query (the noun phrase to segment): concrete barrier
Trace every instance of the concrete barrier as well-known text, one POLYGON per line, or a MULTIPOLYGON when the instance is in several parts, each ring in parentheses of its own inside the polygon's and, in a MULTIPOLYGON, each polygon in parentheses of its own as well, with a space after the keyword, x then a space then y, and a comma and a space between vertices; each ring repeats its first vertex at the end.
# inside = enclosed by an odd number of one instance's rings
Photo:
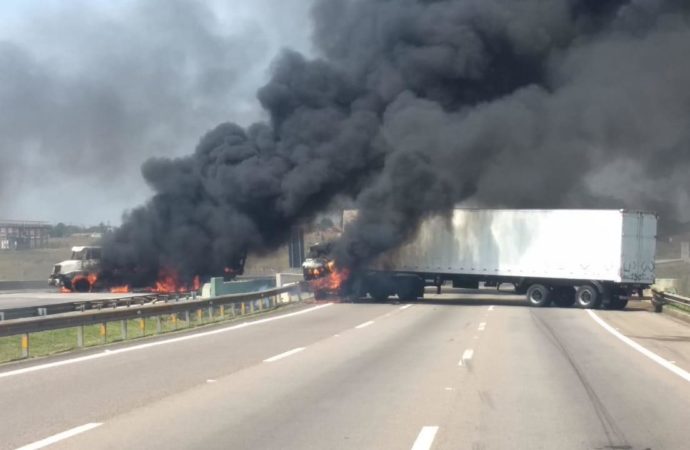
POLYGON ((202 298, 208 298, 226 295, 248 293, 275 288, 276 284, 275 280, 271 278, 262 278, 249 280, 245 280, 225 282, 222 277, 214 277, 202 287, 202 298))

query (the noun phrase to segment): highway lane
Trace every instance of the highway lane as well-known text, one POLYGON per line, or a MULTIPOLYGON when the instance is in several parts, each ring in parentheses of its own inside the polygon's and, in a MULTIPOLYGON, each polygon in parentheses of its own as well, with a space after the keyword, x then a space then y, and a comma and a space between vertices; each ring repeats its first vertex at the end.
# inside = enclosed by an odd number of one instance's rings
MULTIPOLYGON (((1 372, 28 365, 7 367, 0 371, 0 400, 12 408, 0 408, 0 435, 9 437, 0 448, 13 448, 91 423, 101 424, 58 442, 57 448, 411 448, 415 441, 440 448, 684 448, 690 438, 690 384, 616 338, 585 311, 574 309, 535 309, 509 303, 502 295, 492 304, 459 298, 450 304, 336 304, 278 320, 183 341, 3 378, 1 372)), ((676 363, 688 371, 688 326, 648 312, 601 311, 596 314, 626 334, 634 331, 634 339, 666 358, 675 355, 676 363)))

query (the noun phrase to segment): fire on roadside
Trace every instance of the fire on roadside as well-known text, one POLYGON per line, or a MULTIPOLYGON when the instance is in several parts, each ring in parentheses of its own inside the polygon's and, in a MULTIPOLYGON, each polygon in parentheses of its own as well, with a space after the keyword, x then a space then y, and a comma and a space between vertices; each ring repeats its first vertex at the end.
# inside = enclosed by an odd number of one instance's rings
POLYGON ((130 293, 131 291, 131 289, 129 285, 124 285, 122 286, 118 286, 110 288, 110 292, 113 293, 130 293))
MULTIPOLYGON (((183 282, 174 269, 162 269, 154 285, 148 288, 136 289, 143 291, 167 294, 174 293, 186 293, 201 290, 201 281, 199 276, 195 276, 190 283, 183 282)), ((88 282, 88 290, 81 290, 81 292, 93 292, 98 279, 98 275, 94 273, 76 275, 71 282, 71 289, 64 286, 60 287, 60 293, 70 293, 80 291, 76 286, 84 284, 84 281, 88 282)), ((123 284, 109 287, 105 286, 101 286, 101 288, 111 293, 129 293, 133 292, 132 286, 128 284, 123 284)))
POLYGON ((159 279, 155 282, 155 287, 151 288, 151 292, 162 293, 185 293, 199 290, 201 286, 200 278, 198 275, 193 278, 191 286, 188 284, 181 281, 176 271, 168 268, 160 270, 159 279))

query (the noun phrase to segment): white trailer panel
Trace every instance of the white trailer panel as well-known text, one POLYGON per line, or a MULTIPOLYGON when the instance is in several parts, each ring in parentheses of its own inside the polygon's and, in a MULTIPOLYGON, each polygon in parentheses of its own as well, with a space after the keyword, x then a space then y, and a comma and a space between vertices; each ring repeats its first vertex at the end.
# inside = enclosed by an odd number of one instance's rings
POLYGON ((649 213, 614 210, 527 210, 455 209, 449 216, 426 219, 414 238, 400 248, 379 257, 372 267, 379 270, 455 274, 612 281, 622 283, 652 284, 654 280, 654 262, 656 231, 656 215, 649 213))

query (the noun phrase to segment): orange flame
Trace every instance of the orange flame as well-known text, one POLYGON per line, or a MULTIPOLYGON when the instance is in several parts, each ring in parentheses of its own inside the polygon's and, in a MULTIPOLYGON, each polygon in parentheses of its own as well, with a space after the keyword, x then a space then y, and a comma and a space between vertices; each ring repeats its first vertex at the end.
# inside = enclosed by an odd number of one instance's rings
POLYGON ((350 273, 348 269, 338 270, 333 264, 329 263, 328 266, 331 273, 321 278, 316 279, 311 282, 313 289, 317 290, 338 291, 343 284, 349 277, 350 273))
POLYGON ((73 292, 69 289, 63 286, 60 287, 60 292, 63 293, 70 293, 73 292))
POLYGON ((168 268, 169 269, 160 269, 159 278, 156 282, 155 286, 150 290, 159 293, 186 293, 191 291, 200 289, 201 284, 199 276, 195 276, 191 287, 188 285, 180 281, 179 277, 176 271, 168 268))
MULTIPOLYGON (((89 273, 85 275, 81 274, 76 276, 72 280, 72 285, 73 287, 78 283, 84 280, 86 280, 89 286, 88 291, 90 292, 93 290, 94 286, 98 279, 98 275, 95 273, 89 273)), ((74 289, 64 291, 64 287, 60 292, 73 292, 74 289)))
POLYGON ((113 293, 127 293, 131 292, 130 287, 129 285, 125 285, 123 286, 118 286, 110 288, 110 292, 113 293))

